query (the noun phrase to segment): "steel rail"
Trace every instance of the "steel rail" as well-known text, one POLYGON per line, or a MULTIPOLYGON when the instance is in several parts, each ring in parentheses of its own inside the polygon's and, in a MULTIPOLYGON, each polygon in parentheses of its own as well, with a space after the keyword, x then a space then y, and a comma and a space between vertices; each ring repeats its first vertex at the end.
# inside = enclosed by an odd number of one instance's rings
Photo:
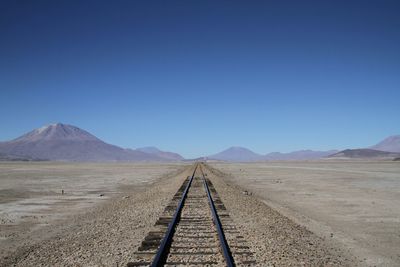
POLYGON ((220 220, 219 219, 210 191, 202 169, 200 165, 200 169, 202 174, 204 186, 206 190, 208 198, 209 203, 211 210, 214 223, 217 230, 218 235, 225 260, 228 267, 232 267, 235 266, 234 261, 225 237, 220 220))
POLYGON ((156 255, 151 265, 151 267, 156 267, 163 266, 165 263, 168 255, 168 251, 170 247, 173 235, 175 231, 176 226, 179 221, 181 212, 190 186, 194 178, 198 165, 196 165, 192 176, 186 187, 181 199, 175 212, 171 222, 169 224, 166 234, 163 239, 158 250, 156 255))

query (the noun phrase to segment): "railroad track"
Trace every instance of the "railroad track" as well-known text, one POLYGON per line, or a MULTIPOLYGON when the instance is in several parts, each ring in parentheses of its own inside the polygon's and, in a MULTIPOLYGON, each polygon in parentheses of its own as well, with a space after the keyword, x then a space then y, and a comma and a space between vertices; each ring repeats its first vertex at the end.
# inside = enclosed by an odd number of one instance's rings
POLYGON ((194 166, 193 174, 185 180, 152 229, 145 238, 138 250, 134 254, 133 260, 127 264, 128 267, 139 266, 180 266, 184 265, 197 266, 255 266, 256 263, 252 254, 243 237, 236 228, 212 183, 207 177, 206 169, 203 164, 199 163, 194 166))

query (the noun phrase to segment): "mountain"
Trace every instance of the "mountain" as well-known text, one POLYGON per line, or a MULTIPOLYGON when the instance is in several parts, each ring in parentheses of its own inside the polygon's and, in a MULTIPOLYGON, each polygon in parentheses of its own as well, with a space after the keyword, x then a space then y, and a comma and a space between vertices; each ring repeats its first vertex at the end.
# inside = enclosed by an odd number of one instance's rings
POLYGON ((35 159, 30 157, 24 156, 17 156, 5 154, 0 153, 0 161, 42 161, 39 159, 35 159))
POLYGON ((199 157, 195 158, 189 158, 182 160, 185 162, 223 162, 224 160, 215 159, 207 157, 199 157))
POLYGON ((393 158, 400 157, 400 135, 393 135, 395 136, 390 136, 386 138, 380 142, 368 148, 356 149, 347 149, 339 152, 332 155, 328 156, 328 158, 378 158, 393 158))
POLYGON ((208 156, 209 159, 221 160, 225 161, 244 162, 255 161, 262 160, 263 156, 252 151, 246 148, 240 147, 231 147, 219 153, 212 155, 208 156))
POLYGON ((134 150, 127 150, 114 145, 107 144, 93 135, 77 127, 64 124, 59 123, 46 126, 36 129, 13 140, 6 142, 0 142, 0 153, 7 155, 11 155, 19 157, 25 157, 39 159, 69 161, 165 161, 166 159, 156 155, 134 150))
POLYGON ((393 135, 395 136, 390 136, 386 138, 382 141, 375 145, 370 147, 370 149, 378 150, 382 151, 393 152, 400 152, 400 135, 393 135))
POLYGON ((258 154, 246 148, 240 147, 232 147, 228 149, 216 154, 209 156, 208 155, 208 159, 213 159, 227 161, 243 162, 277 160, 309 160, 321 158, 331 155, 338 152, 338 150, 321 151, 305 150, 295 151, 288 153, 273 152, 265 155, 258 154))
POLYGON ((162 158, 168 159, 176 161, 183 160, 184 158, 180 155, 176 153, 164 151, 162 151, 155 147, 144 147, 140 148, 137 148, 136 151, 139 151, 154 155, 156 155, 162 158))
POLYGON ((347 149, 345 150, 344 150, 329 156, 328 158, 395 158, 400 156, 400 153, 389 152, 370 149, 347 149))
POLYGON ((338 152, 338 150, 321 151, 305 150, 301 150, 299 151, 295 151, 288 153, 273 152, 265 155, 263 158, 265 159, 263 160, 310 160, 322 158, 333 154, 338 152))
MULTIPOLYGON (((191 158, 185 159, 182 161, 189 162, 208 162, 211 160, 206 157, 200 157, 196 158, 191 158)), ((219 161, 217 160, 212 160, 211 161, 219 161)))

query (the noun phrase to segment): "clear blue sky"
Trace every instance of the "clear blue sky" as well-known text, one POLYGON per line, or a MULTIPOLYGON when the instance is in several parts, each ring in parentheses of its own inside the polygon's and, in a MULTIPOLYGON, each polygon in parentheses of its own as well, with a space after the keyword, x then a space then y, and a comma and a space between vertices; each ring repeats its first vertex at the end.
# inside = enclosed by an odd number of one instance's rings
POLYGON ((8 140, 40 126, 56 122, 71 124, 87 130, 109 143, 132 148, 154 145, 162 149, 176 151, 187 157, 194 157, 214 153, 233 145, 245 146, 259 153, 305 149, 324 149, 368 146, 389 135, 400 134, 400 1, 159 1, 57 1, 3 0, 0 4, 0 140, 8 140))

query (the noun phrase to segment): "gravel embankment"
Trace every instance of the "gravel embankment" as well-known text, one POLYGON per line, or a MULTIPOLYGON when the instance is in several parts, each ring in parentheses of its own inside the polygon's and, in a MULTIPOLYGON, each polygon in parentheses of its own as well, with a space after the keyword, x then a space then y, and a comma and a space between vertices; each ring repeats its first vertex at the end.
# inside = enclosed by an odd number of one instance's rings
POLYGON ((236 185, 228 184, 226 175, 219 171, 208 166, 209 170, 209 178, 211 178, 215 187, 236 225, 250 245, 251 250, 255 253, 256 260, 262 266, 357 266, 357 262, 351 255, 347 255, 339 249, 333 246, 328 242, 269 207, 255 197, 244 194, 242 189, 236 185))
POLYGON ((21 246, 16 252, 0 262, 0 266, 125 266, 145 236, 159 217, 165 206, 174 195, 185 178, 192 173, 193 167, 186 167, 183 171, 167 176, 155 183, 140 190, 135 189, 124 197, 113 200, 82 215, 71 218, 65 222, 65 226, 55 235, 34 245, 21 246))

